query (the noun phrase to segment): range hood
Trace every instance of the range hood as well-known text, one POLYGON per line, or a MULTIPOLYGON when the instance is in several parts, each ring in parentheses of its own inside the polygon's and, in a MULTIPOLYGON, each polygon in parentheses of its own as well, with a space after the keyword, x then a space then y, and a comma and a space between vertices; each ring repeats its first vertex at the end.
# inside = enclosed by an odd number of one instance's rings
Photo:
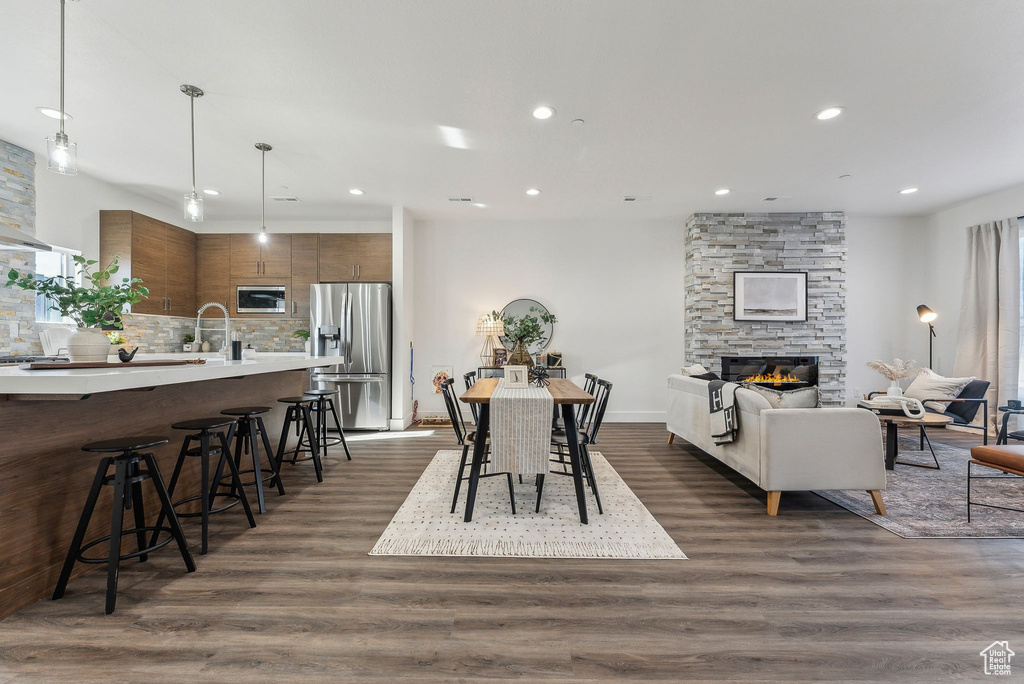
POLYGON ((0 250, 7 251, 53 251, 50 246, 21 231, 6 224, 0 222, 0 250))

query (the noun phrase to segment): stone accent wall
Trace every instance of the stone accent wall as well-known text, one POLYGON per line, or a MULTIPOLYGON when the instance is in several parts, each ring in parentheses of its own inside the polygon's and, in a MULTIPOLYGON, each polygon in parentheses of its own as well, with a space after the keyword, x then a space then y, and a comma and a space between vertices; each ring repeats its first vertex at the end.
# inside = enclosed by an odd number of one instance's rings
POLYGON ((846 271, 845 216, 842 212, 723 214, 700 213, 690 216, 686 225, 685 258, 685 363, 699 363, 716 372, 720 372, 722 355, 819 355, 819 381, 824 405, 843 405, 845 401, 846 351, 846 271), (808 321, 776 323, 733 321, 733 271, 808 271, 808 321))
MULTIPOLYGON (((36 197, 35 192, 35 155, 30 151, 0 140, 0 222, 35 236, 36 197)), ((0 285, 0 355, 39 353, 41 349, 35 325, 35 293, 0 285), (13 322, 18 324, 19 334, 13 336, 13 322)), ((0 275, 5 283, 8 271, 13 268, 20 270, 34 270, 34 252, 17 251, 0 249, 0 275)))
MULTIPOLYGON (((141 353, 159 353, 180 352, 182 348, 182 337, 186 334, 194 334, 196 317, 178 317, 140 314, 128 316, 125 320, 124 336, 128 339, 128 348, 138 346, 141 353)), ((257 350, 279 352, 304 352, 304 340, 293 336, 295 331, 309 328, 309 318, 242 319, 234 317, 231 321, 231 330, 239 334, 244 346, 251 343, 257 350)), ((211 309, 203 313, 204 326, 222 327, 223 323, 218 310, 211 309)), ((210 341, 213 351, 219 350, 223 343, 223 332, 202 333, 202 340, 210 341)))

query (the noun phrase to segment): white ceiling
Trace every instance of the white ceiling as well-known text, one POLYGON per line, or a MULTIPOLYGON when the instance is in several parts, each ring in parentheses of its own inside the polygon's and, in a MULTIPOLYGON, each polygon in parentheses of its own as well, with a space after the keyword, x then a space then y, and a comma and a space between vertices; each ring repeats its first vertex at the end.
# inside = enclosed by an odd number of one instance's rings
MULTIPOLYGON (((1024 40, 1024 3, 1019 0, 402 0, 145 0, 86 0, 68 4, 67 83, 68 134, 79 143, 80 170, 176 206, 189 188, 188 101, 177 86, 190 82, 206 90, 196 111, 199 186, 220 189, 223 196, 206 200, 207 219, 247 219, 259 216, 259 155, 252 144, 268 141, 268 194, 298 195, 300 204, 268 204, 268 218, 387 218, 390 204, 404 204, 422 219, 681 218, 693 211, 833 210, 875 215, 923 214, 985 192, 1024 182, 1024 40), (460 129, 469 149, 446 147, 441 126, 460 129), (848 110, 828 123, 813 119, 814 112, 834 103, 848 110), (538 122, 529 113, 540 102, 556 107, 556 117, 538 122), (451 195, 470 196, 488 208, 448 203, 451 195), (626 194, 651 197, 648 201, 624 204, 626 194), (922 188, 916 195, 897 195, 907 185, 922 188), (793 197, 768 204, 759 200, 768 195, 793 197), (366 189, 361 199, 347 194, 350 186, 366 189), (536 199, 523 194, 531 186, 544 190, 536 199), (712 194, 719 186, 734 190, 722 198, 712 194)), ((58 102, 58 0, 1 0, 0 138, 41 152, 57 124, 34 110, 58 102)))

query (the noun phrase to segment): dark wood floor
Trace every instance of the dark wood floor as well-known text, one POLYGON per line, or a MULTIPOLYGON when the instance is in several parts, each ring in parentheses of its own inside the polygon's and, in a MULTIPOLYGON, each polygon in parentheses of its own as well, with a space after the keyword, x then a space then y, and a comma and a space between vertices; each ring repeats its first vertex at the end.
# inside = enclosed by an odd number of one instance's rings
MULTIPOLYGON (((330 459, 324 484, 315 484, 310 464, 287 469, 288 496, 272 496, 256 530, 246 530, 240 510, 216 517, 209 556, 197 557, 199 571, 187 576, 169 549, 123 568, 117 613, 102 615, 103 576, 95 572, 72 583, 64 600, 41 600, 0 623, 0 682, 167 681, 256 682, 490 679, 553 680, 939 681, 984 679, 979 652, 994 640, 1006 640, 1020 653, 1024 642, 1024 542, 1012 540, 904 540, 811 494, 785 494, 778 519, 765 516, 765 495, 736 474, 683 444, 665 445, 664 425, 607 425, 600 450, 692 560, 686 561, 591 561, 372 557, 366 555, 437 449, 450 446, 450 431, 353 443, 354 462, 330 459)), ((186 521, 186 532, 198 539, 196 522, 186 521)))

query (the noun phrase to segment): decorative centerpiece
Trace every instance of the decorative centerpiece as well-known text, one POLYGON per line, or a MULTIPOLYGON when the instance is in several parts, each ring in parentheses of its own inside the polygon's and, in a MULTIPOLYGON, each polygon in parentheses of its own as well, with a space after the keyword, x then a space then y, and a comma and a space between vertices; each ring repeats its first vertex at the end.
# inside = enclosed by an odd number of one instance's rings
POLYGON ((73 258, 79 270, 83 284, 79 286, 74 278, 60 275, 41 279, 35 274, 11 269, 7 275, 6 286, 37 292, 45 296, 49 307, 75 322, 79 329, 68 338, 68 351, 72 362, 106 362, 111 342, 100 326, 112 323, 118 330, 123 327, 121 319, 127 306, 137 303, 150 293, 139 278, 123 278, 120 283, 110 284, 111 277, 118 271, 118 256, 114 257, 105 269, 90 271, 98 262, 76 254, 73 258))
POLYGON ((546 332, 540 323, 549 324, 557 322, 555 315, 537 307, 530 307, 530 313, 522 316, 510 315, 503 317, 496 311, 492 311, 491 317, 502 322, 505 336, 514 342, 514 347, 508 358, 508 363, 532 367, 534 362, 529 350, 530 345, 539 342, 547 344, 546 332))
POLYGON ((304 340, 304 347, 306 354, 310 353, 311 349, 310 336, 310 331, 307 329, 299 329, 294 332, 293 336, 304 340))
POLYGON ((190 352, 197 351, 193 345, 195 338, 193 334, 185 334, 182 338, 182 347, 184 352, 190 352))
POLYGON ((878 372, 891 381, 887 392, 887 396, 902 397, 902 389, 900 385, 900 380, 915 377, 926 370, 922 368, 913 368, 915 361, 911 360, 905 361, 897 358, 890 364, 884 362, 879 360, 868 362, 867 366, 878 372))
POLYGON ((538 387, 547 387, 550 383, 549 374, 546 368, 540 366, 536 366, 530 370, 529 374, 532 382, 538 387))

